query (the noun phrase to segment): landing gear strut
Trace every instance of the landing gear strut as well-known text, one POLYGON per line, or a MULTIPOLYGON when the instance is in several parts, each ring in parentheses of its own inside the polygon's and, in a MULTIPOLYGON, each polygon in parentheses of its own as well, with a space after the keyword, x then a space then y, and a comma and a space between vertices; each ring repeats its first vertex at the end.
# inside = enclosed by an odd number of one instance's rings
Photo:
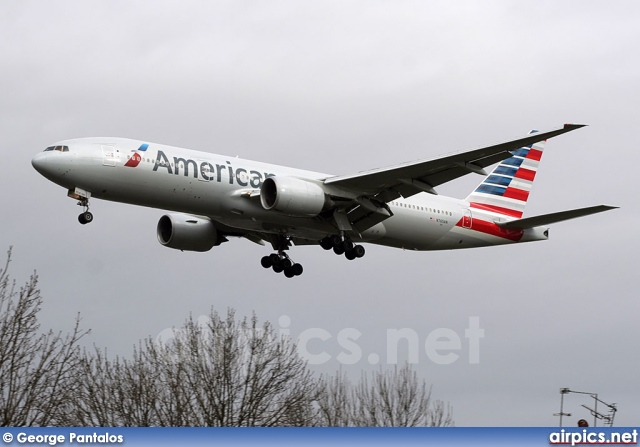
POLYGON ((343 235, 332 235, 324 238, 319 242, 324 250, 333 250, 335 254, 340 255, 344 254, 347 259, 352 260, 363 257, 365 253, 365 250, 363 246, 354 244, 353 241, 343 235))
POLYGON ((301 275, 303 272, 302 264, 294 263, 285 252, 279 249, 278 253, 274 253, 268 256, 264 256, 261 260, 261 265, 265 268, 272 268, 274 272, 279 273, 283 272, 287 278, 292 278, 301 275))
POLYGON ((89 199, 81 196, 78 202, 78 205, 83 207, 83 212, 78 216, 78 220, 80 224, 84 225, 93 221, 93 216, 91 212, 89 212, 89 199))
POLYGON ((264 256, 261 260, 261 265, 265 268, 272 268, 275 273, 283 273, 288 278, 292 278, 295 276, 299 276, 303 273, 303 269, 302 265, 293 262, 285 252, 292 244, 290 237, 284 234, 278 236, 271 241, 273 248, 278 251, 268 256, 264 256))

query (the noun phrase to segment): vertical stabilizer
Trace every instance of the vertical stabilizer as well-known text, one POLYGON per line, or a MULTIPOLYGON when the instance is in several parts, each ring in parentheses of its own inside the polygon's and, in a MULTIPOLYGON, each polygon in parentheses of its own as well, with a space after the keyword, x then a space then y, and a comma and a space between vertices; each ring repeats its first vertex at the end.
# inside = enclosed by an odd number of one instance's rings
MULTIPOLYGON (((518 219, 522 217, 544 149, 545 141, 541 141, 530 146, 521 148, 512 152, 513 156, 501 162, 466 199, 472 208, 481 209, 495 214, 499 217, 505 217, 518 219)), ((538 132, 533 130, 528 134, 530 135, 538 132)))

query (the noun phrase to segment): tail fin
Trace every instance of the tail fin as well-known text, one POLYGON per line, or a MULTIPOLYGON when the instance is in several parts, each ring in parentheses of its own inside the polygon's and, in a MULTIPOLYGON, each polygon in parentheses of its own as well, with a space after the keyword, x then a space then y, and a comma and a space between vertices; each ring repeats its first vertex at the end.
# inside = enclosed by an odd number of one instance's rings
MULTIPOLYGON (((491 212, 501 217, 516 218, 521 218, 533 184, 546 140, 527 147, 523 147, 512 152, 513 156, 502 161, 466 199, 471 207, 491 212)), ((533 130, 528 134, 530 135, 539 131, 533 130)))

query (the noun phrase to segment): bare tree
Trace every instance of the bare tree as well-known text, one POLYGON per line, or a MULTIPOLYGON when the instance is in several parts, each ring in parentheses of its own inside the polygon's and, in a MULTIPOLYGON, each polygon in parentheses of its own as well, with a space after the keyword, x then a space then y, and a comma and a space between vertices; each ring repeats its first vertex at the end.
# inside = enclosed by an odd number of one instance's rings
POLYGON ((180 368, 183 381, 175 387, 182 385, 181 394, 191 418, 188 425, 209 426, 262 426, 307 425, 305 416, 314 398, 315 384, 305 362, 297 354, 294 344, 287 338, 277 336, 269 322, 259 325, 255 315, 250 319, 236 320, 234 310, 229 310, 225 319, 213 310, 205 323, 199 324, 190 317, 171 342, 161 345, 147 343, 147 351, 156 351, 155 356, 163 359, 164 366, 174 372, 180 368))
POLYGON ((351 426, 355 425, 354 414, 353 390, 351 384, 345 373, 340 369, 334 376, 326 376, 322 375, 318 381, 318 395, 317 402, 318 410, 317 417, 318 421, 317 424, 323 426, 351 426))
POLYGON ((64 337, 59 333, 51 331, 41 334, 37 315, 41 308, 42 302, 36 273, 32 274, 26 284, 17 291, 15 281, 10 280, 8 269, 11 258, 11 249, 9 249, 5 266, 0 272, 0 426, 43 426, 64 424, 65 414, 62 410, 69 400, 77 383, 77 367, 79 360, 79 349, 78 342, 88 331, 79 330, 80 318, 76 318, 75 325, 72 332, 64 337))
POLYGON ((160 372, 156 369, 157 363, 147 361, 141 348, 135 349, 132 360, 126 360, 116 357, 113 361, 109 360, 106 351, 95 348, 93 352, 85 351, 80 364, 80 370, 84 379, 79 386, 69 409, 71 425, 84 426, 159 426, 158 416, 160 401, 164 386, 160 381, 160 372))
POLYGON ((236 321, 234 312, 229 310, 225 319, 213 310, 206 322, 198 322, 189 317, 183 327, 175 331, 172 339, 159 342, 149 339, 137 349, 132 360, 116 360, 111 362, 98 349, 95 354, 86 354, 83 366, 88 379, 83 383, 77 406, 80 424, 113 425, 212 426, 296 426, 309 425, 314 413, 315 383, 304 361, 296 355, 295 345, 286 338, 278 338, 269 322, 259 325, 256 317, 236 321))
POLYGON ((189 318, 181 328, 174 330, 170 340, 146 340, 137 347, 131 360, 116 359, 111 362, 101 350, 86 353, 82 363, 83 377, 77 401, 72 405, 77 425, 143 426, 453 426, 451 409, 448 404, 431 398, 431 390, 408 363, 399 369, 363 374, 355 387, 341 370, 334 376, 321 376, 319 380, 314 380, 290 339, 277 337, 269 323, 259 324, 255 315, 250 319, 236 320, 234 310, 229 310, 225 318, 213 311, 207 319, 199 321, 189 318))
POLYGON ((105 350, 80 351, 79 340, 89 332, 80 330, 78 316, 72 332, 66 336, 50 331, 41 334, 37 316, 42 304, 36 273, 17 291, 7 272, 11 257, 10 249, 5 267, 0 272, 0 425, 25 426, 73 425, 80 426, 453 426, 450 407, 441 401, 431 401, 431 391, 408 365, 392 371, 363 374, 359 383, 354 387, 340 370, 336 376, 314 379, 304 360, 298 356, 295 344, 287 337, 279 337, 268 322, 259 324, 257 316, 236 320, 234 310, 229 310, 224 318, 213 310, 207 319, 196 321, 191 317, 167 340, 148 339, 138 344, 131 359, 109 359, 105 350))
POLYGON ((396 427, 425 426, 453 426, 452 409, 441 401, 432 401, 431 396, 431 388, 427 388, 426 382, 418 380, 416 372, 412 370, 409 364, 405 364, 402 368, 391 371, 378 371, 371 374, 363 373, 358 384, 354 387, 345 375, 340 372, 332 378, 321 378, 319 385, 318 411, 319 425, 334 426, 373 426, 396 427))

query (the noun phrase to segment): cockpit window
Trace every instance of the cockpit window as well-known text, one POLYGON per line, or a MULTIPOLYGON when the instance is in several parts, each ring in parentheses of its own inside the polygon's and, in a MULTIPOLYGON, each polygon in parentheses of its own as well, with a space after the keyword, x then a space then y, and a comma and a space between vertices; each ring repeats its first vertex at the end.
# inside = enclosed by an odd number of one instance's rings
POLYGON ((68 152, 69 150, 68 146, 50 146, 45 149, 45 151, 52 151, 54 150, 62 152, 68 152))

